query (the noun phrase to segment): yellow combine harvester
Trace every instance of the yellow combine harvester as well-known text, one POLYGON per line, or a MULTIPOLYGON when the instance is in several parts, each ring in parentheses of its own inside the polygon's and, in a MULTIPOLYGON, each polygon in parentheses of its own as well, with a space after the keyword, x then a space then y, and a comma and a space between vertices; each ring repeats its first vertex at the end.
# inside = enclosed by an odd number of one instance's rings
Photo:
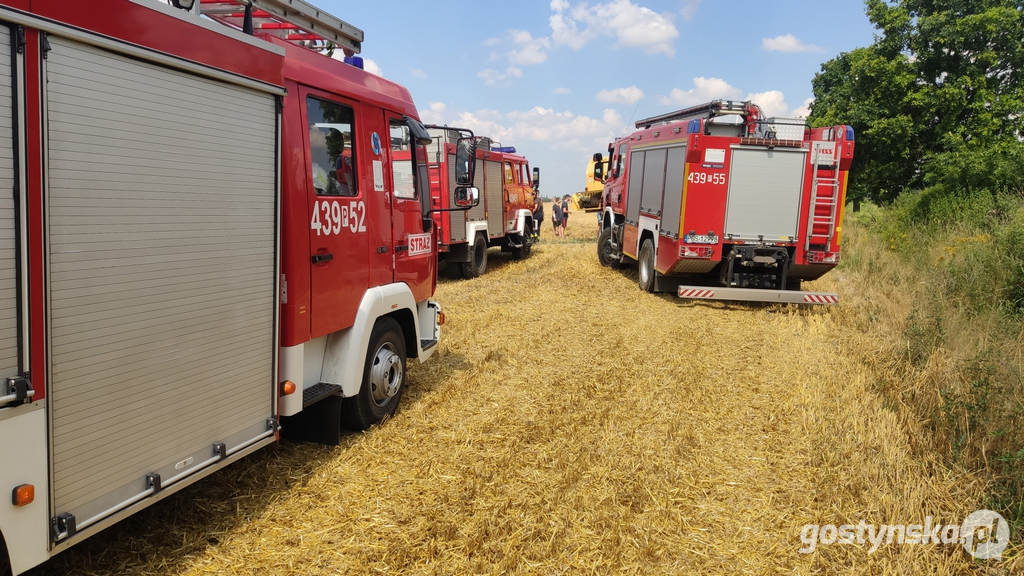
POLYGON ((607 172, 608 164, 608 159, 602 159, 602 154, 597 152, 589 162, 586 171, 586 185, 584 191, 576 193, 572 196, 573 208, 578 211, 582 211, 591 212, 600 210, 601 204, 601 199, 604 188, 603 175, 607 172), (595 177, 595 164, 600 164, 595 177))

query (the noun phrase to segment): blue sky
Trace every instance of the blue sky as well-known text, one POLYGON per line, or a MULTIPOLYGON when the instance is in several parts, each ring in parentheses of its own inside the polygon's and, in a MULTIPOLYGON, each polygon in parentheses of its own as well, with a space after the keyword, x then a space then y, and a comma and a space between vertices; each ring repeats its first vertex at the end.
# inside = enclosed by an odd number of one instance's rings
POLYGON ((465 126, 515 147, 542 170, 542 193, 548 197, 582 190, 586 163, 593 152, 604 151, 610 138, 628 133, 634 120, 720 97, 756 100, 769 115, 789 116, 800 112, 812 95, 811 80, 823 61, 872 41, 873 31, 860 0, 790 1, 637 0, 395 3, 312 0, 314 4, 364 30, 363 56, 368 60, 367 68, 409 88, 424 121, 465 126))

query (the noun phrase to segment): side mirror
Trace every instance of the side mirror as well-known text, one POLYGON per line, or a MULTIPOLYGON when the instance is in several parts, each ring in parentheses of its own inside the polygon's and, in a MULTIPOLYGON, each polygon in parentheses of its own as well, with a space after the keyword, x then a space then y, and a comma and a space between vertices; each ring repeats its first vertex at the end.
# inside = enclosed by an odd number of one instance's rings
POLYGON ((600 153, 594 153, 593 158, 594 166, 592 175, 595 181, 602 181, 604 174, 604 164, 603 155, 600 153))
POLYGON ((469 186, 471 187, 457 187, 454 192, 454 201, 456 206, 460 208, 471 208, 477 206, 479 202, 479 192, 477 188, 469 186))
POLYGON ((460 137, 457 142, 455 168, 456 175, 455 182, 457 187, 468 187, 473 185, 475 171, 476 149, 477 146, 476 139, 471 136, 469 137, 460 137))
POLYGON ((533 167, 532 178, 533 182, 532 183, 535 191, 539 190, 540 180, 540 171, 538 167, 533 167))

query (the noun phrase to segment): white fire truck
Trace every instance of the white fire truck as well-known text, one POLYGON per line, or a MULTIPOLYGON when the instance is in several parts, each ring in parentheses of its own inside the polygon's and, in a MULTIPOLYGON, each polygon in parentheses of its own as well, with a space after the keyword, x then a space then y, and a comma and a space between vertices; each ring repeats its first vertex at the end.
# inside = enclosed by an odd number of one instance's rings
MULTIPOLYGON (((337 443, 340 428, 365 428, 393 414, 406 383, 406 358, 426 361, 438 345, 443 314, 431 297, 436 283, 436 240, 426 165, 427 133, 405 88, 358 69, 362 31, 299 0, 173 0, 174 7, 155 0, 0 0, 0 492, 0 572, 21 573, 110 525, 289 433, 303 439, 337 443), (317 52, 334 48, 348 55, 346 63, 317 52)), ((475 206, 471 142, 458 147, 468 170, 458 174, 454 211, 475 206)))

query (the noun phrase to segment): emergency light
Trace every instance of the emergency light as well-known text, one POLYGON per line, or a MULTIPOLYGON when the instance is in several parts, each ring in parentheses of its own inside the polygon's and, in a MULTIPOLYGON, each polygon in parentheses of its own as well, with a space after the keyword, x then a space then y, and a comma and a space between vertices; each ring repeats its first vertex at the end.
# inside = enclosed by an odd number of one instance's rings
POLYGON ((508 146, 506 147, 492 147, 491 150, 492 152, 507 153, 516 153, 516 147, 508 146))

